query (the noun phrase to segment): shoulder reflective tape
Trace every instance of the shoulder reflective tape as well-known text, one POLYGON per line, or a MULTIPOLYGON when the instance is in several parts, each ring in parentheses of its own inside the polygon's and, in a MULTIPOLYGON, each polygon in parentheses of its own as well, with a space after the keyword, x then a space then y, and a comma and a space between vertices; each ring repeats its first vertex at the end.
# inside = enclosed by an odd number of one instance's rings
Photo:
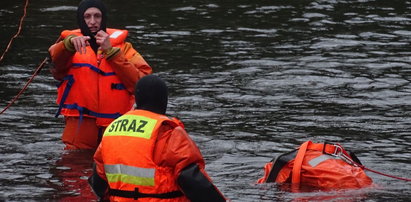
POLYGON ((156 119, 151 119, 146 117, 133 115, 125 115, 117 119, 110 124, 107 128, 104 134, 104 136, 124 136, 139 137, 147 139, 150 139, 152 133, 156 125, 157 121, 156 119))
POLYGON ((122 182, 130 184, 146 186, 154 186, 154 177, 155 169, 145 168, 136 167, 119 164, 114 164, 116 165, 104 165, 106 175, 109 183, 120 182, 122 182))
POLYGON ((321 155, 317 157, 312 159, 308 162, 310 165, 310 166, 314 167, 321 163, 322 162, 329 159, 333 159, 334 157, 330 155, 321 155))
POLYGON ((116 31, 110 35, 110 38, 114 38, 114 39, 121 35, 123 32, 124 31, 116 31))

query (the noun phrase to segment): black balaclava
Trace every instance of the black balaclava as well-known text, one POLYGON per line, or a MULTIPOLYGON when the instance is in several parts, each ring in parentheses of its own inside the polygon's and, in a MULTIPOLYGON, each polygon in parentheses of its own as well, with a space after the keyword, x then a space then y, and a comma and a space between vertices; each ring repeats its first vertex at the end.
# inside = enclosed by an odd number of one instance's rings
POLYGON ((157 76, 153 75, 148 75, 140 79, 136 85, 135 92, 135 98, 137 107, 136 108, 150 111, 156 113, 165 115, 167 107, 168 97, 168 90, 166 84, 162 79, 157 76))
POLYGON ((85 36, 90 36, 91 39, 89 41, 90 45, 95 52, 97 52, 99 46, 98 45, 94 36, 97 33, 91 33, 84 19, 84 12, 89 8, 93 7, 97 8, 101 11, 102 15, 102 19, 100 27, 100 30, 106 31, 107 13, 105 5, 99 0, 82 0, 79 5, 77 11, 77 22, 82 34, 85 36))

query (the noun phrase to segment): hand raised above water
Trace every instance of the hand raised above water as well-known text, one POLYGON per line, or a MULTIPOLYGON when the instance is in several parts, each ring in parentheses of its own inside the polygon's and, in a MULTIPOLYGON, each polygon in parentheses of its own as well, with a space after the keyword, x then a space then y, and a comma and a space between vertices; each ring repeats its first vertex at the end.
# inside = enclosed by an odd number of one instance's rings
POLYGON ((96 42, 100 47, 103 52, 105 52, 111 49, 112 47, 110 40, 110 35, 102 30, 99 30, 95 36, 96 40, 96 42))
POLYGON ((88 41, 91 38, 88 36, 78 36, 70 39, 70 41, 73 45, 76 51, 80 53, 81 54, 86 53, 86 46, 88 46, 90 45, 88 41))

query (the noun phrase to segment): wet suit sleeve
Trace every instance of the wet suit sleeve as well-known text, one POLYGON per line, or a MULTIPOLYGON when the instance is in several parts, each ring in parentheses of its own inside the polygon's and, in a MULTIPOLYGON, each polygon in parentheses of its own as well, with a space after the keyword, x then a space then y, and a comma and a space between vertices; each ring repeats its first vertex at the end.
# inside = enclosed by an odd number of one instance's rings
POLYGON ((226 200, 219 190, 215 187, 208 177, 200 167, 196 164, 191 164, 185 168, 181 171, 178 177, 178 183, 180 187, 185 194, 191 201, 196 202, 204 201, 205 202, 211 201, 216 202, 222 202, 226 200))
POLYGON ((204 160, 199 149, 182 127, 177 127, 169 132, 165 133, 158 142, 156 148, 165 148, 163 149, 159 149, 161 153, 157 158, 156 162, 158 161, 160 166, 167 166, 174 167, 174 175, 176 176, 177 182, 180 187, 182 192, 192 201, 227 201, 222 194, 212 182, 210 178, 204 169, 205 165, 204 160))
POLYGON ((130 93, 134 93, 134 88, 136 83, 140 78, 144 76, 152 73, 152 69, 138 52, 132 47, 131 43, 126 42, 119 50, 115 48, 107 54, 107 62, 110 64, 114 71, 130 93))

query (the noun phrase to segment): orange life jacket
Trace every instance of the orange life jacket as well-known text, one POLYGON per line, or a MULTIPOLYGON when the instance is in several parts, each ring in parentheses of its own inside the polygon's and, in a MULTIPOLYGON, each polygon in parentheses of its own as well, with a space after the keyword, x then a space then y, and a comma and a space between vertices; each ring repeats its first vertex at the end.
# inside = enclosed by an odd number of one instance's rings
POLYGON ((106 176, 110 188, 109 192, 111 201, 127 201, 131 198, 138 199, 142 201, 156 201, 161 199, 161 201, 189 201, 179 190, 177 183, 177 177, 173 173, 173 168, 169 167, 160 167, 154 163, 153 156, 159 129, 164 122, 168 122, 171 126, 175 127, 179 126, 179 122, 173 120, 163 115, 158 114, 143 110, 135 110, 129 112, 112 122, 107 128, 103 136, 100 147, 106 176))
POLYGON ((372 183, 372 179, 368 177, 363 169, 354 165, 353 161, 360 165, 362 164, 355 155, 344 150, 339 144, 317 143, 312 143, 310 140, 301 145, 299 149, 281 155, 264 166, 265 173, 264 177, 260 178, 257 183, 273 182, 280 183, 292 183, 293 186, 301 184, 312 186, 319 188, 330 189, 359 188, 370 186, 372 183))
MULTIPOLYGON (((57 103, 59 104, 59 109, 56 116, 62 114, 65 116, 79 116, 81 121, 82 116, 95 117, 97 125, 102 126, 107 126, 111 121, 132 109, 134 102, 134 96, 128 92, 104 57, 104 54, 96 54, 89 45, 86 48, 86 54, 75 53, 71 62, 72 63, 68 73, 58 87, 57 103)), ((107 32, 110 36, 110 41, 113 47, 120 47, 124 45, 124 42, 128 34, 128 30, 107 29, 107 32)), ((63 39, 70 35, 82 35, 79 29, 75 30, 65 30, 60 34, 63 39)))

